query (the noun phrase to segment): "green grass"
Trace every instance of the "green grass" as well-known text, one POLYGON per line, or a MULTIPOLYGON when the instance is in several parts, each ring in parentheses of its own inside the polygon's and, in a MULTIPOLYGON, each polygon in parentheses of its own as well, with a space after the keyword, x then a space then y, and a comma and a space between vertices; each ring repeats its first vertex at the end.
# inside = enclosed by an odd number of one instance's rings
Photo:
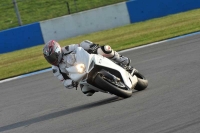
MULTIPOLYGON (((60 44, 63 46, 68 45, 74 43, 79 43, 82 41, 87 39, 100 44, 109 44, 113 49, 117 50, 121 50, 125 49, 158 41, 189 33, 193 32, 200 31, 200 9, 194 10, 187 12, 182 13, 168 16, 161 18, 154 19, 143 22, 132 24, 117 28, 109 30, 98 32, 92 34, 84 35, 60 41, 60 44)), ((43 57, 42 52, 43 44, 38 46, 27 49, 21 50, 14 52, 3 54, 0 55, 1 62, 0 63, 0 79, 2 79, 30 72, 39 70, 50 67, 43 57)))
MULTIPOLYGON (((127 1, 125 0, 94 0, 90 1, 82 0, 76 0, 76 5, 75 7, 74 0, 16 0, 19 10, 23 24, 29 24, 31 23, 49 19, 62 16, 69 14, 67 9, 67 5, 66 2, 70 3, 69 4, 70 9, 71 13, 74 13, 95 8, 120 2, 127 1)), ((12 3, 12 0, 0 0, 0 26, 0 30, 2 30, 18 26, 18 21, 15 13, 14 6, 12 3)))

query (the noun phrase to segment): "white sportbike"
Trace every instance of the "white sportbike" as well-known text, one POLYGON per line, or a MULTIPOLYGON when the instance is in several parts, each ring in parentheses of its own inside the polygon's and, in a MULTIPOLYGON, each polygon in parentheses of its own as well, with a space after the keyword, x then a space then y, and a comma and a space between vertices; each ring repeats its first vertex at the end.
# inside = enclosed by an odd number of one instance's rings
POLYGON ((84 89, 84 87, 94 90, 95 92, 99 92, 108 93, 116 95, 120 97, 127 98, 131 96, 134 89, 140 91, 145 89, 148 85, 148 80, 141 74, 135 69, 132 70, 132 72, 129 72, 125 69, 119 65, 115 63, 109 59, 100 55, 94 54, 90 54, 82 48, 78 47, 75 51, 75 55, 76 59, 75 65, 66 69, 68 73, 68 76, 74 81, 79 82, 81 88, 84 89))

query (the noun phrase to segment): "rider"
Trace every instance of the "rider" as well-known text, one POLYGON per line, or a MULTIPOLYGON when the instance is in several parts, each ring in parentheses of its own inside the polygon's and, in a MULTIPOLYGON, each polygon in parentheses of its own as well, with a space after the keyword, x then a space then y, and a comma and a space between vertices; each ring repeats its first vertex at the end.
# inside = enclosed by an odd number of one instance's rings
MULTIPOLYGON (((73 52, 77 47, 81 47, 89 53, 98 54, 99 54, 112 60, 113 60, 119 64, 129 66, 131 61, 130 59, 126 57, 121 55, 117 52, 111 49, 112 48, 108 45, 99 46, 99 45, 87 40, 84 41, 79 44, 72 44, 61 48, 59 44, 59 43, 54 40, 50 40, 49 42, 45 44, 43 50, 43 54, 45 58, 52 66, 53 73, 55 77, 56 77, 63 83, 66 88, 70 89, 74 87, 77 87, 78 83, 73 81, 67 76, 67 72, 65 68, 68 67, 73 66, 75 62, 75 56, 73 53, 73 52)), ((95 92, 92 90, 85 90, 81 89, 83 93, 87 95, 88 96, 92 96, 95 92)))

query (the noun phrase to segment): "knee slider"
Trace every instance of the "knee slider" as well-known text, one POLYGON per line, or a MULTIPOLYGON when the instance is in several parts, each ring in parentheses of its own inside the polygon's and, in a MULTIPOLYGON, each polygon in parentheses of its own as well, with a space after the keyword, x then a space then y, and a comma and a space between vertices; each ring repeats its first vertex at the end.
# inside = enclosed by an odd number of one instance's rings
POLYGON ((109 45, 103 45, 105 46, 101 46, 97 51, 97 53, 103 56, 110 58, 114 56, 114 52, 109 45))
POLYGON ((110 54, 112 51, 111 47, 109 45, 105 45, 101 47, 102 51, 106 54, 110 54))

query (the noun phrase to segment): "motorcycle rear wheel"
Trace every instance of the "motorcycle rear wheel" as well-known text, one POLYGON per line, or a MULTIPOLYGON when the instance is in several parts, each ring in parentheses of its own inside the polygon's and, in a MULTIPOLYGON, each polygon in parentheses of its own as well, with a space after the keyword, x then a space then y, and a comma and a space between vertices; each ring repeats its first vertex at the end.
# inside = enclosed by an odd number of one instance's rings
POLYGON ((137 71, 133 74, 138 78, 138 82, 134 89, 138 91, 141 91, 147 88, 148 84, 148 80, 140 73, 136 70, 137 71))

